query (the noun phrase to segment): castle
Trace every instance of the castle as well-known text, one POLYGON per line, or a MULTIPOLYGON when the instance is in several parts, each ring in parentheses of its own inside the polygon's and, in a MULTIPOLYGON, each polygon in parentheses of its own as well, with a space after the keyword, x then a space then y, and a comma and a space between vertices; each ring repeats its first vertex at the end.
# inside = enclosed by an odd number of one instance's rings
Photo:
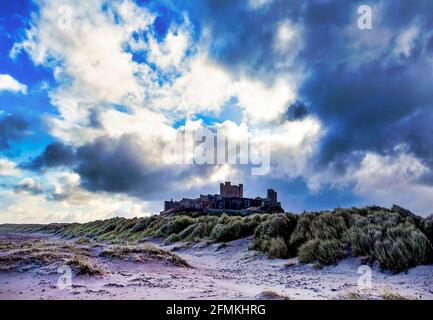
POLYGON ((266 212, 270 213, 277 212, 284 212, 279 201, 277 201, 277 193, 272 189, 268 189, 266 198, 257 197, 255 198, 243 198, 243 184, 233 185, 230 182, 220 183, 220 194, 210 195, 200 195, 200 197, 195 199, 184 198, 178 201, 173 201, 172 199, 164 202, 164 211, 160 213, 173 213, 184 210, 199 210, 211 213, 224 212, 239 212, 245 214, 266 212))

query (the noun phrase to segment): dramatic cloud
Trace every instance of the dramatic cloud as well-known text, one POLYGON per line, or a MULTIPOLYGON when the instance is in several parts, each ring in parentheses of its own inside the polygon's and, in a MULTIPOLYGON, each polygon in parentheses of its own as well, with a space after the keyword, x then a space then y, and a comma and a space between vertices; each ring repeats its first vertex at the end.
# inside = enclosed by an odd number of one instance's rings
POLYGON ((34 194, 41 194, 43 191, 41 184, 31 178, 23 178, 14 188, 15 192, 19 193, 22 192, 28 192, 34 194))
MULTIPOLYGON (((309 209, 311 197, 318 197, 327 207, 340 205, 340 196, 323 200, 333 189, 348 197, 347 203, 388 205, 394 202, 425 214, 429 213, 433 175, 433 110, 433 4, 430 0, 410 1, 381 0, 371 4, 373 15, 373 30, 358 29, 358 6, 365 2, 280 0, 218 1, 170 1, 160 6, 127 0, 112 3, 101 0, 89 2, 55 1, 37 1, 38 9, 31 17, 28 30, 21 30, 22 38, 11 47, 10 55, 15 61, 28 56, 38 67, 52 73, 52 83, 46 89, 54 110, 41 116, 55 142, 48 145, 42 153, 21 165, 33 180, 16 179, 16 191, 3 193, 10 203, 7 209, 20 215, 31 204, 48 208, 56 203, 65 209, 62 219, 69 219, 67 206, 72 204, 77 213, 88 205, 98 217, 102 215, 91 200, 94 195, 96 203, 109 193, 113 198, 108 210, 112 215, 119 209, 114 198, 129 209, 144 199, 142 211, 159 209, 163 198, 189 196, 212 191, 219 181, 227 179, 245 183, 252 195, 263 193, 262 188, 276 184, 286 209, 309 209), (269 144, 271 153, 270 173, 265 176, 250 177, 250 166, 170 165, 161 160, 163 149, 181 130, 206 128, 222 132, 242 143, 253 130, 263 130, 261 141, 269 144), (59 26, 58 9, 62 4, 72 8, 71 28, 59 26), (295 200, 293 187, 302 191, 295 200), (13 196, 25 199, 21 207, 13 196), (37 193, 36 180, 41 186, 42 193, 37 193), (150 201, 157 201, 159 206, 150 205, 150 201)), ((27 132, 29 124, 14 115, 0 118, 0 150, 7 150, 27 132)), ((15 160, 0 159, 0 171, 13 179, 16 173, 15 160)), ((26 87, 7 75, 2 75, 8 90, 25 93, 26 87)), ((16 99, 30 96, 13 95, 16 99)))
POLYGON ((45 169, 55 167, 59 167, 63 166, 66 167, 71 165, 75 163, 75 150, 70 146, 64 144, 60 142, 55 142, 48 145, 43 152, 29 163, 25 163, 21 166, 24 168, 35 170, 45 169))
POLYGON ((121 193, 147 200, 160 199, 162 195, 168 196, 181 190, 186 193, 190 189, 207 186, 218 181, 225 179, 230 172, 225 166, 205 165, 172 165, 164 163, 162 152, 164 148, 163 141, 159 147, 155 148, 156 144, 149 145, 136 134, 126 134, 116 138, 111 138, 106 136, 98 138, 94 142, 78 147, 76 154, 76 165, 73 170, 81 177, 81 186, 90 191, 102 191, 116 193, 121 193))
POLYGON ((10 149, 11 147, 11 142, 16 141, 24 137, 29 126, 29 123, 24 119, 20 117, 13 115, 0 118, 0 151, 10 149))
POLYGON ((296 120, 305 118, 308 114, 308 110, 304 103, 303 103, 300 101, 296 101, 290 105, 287 111, 287 115, 289 120, 296 120))
POLYGON ((403 152, 399 152, 396 156, 381 156, 377 154, 369 153, 363 159, 359 168, 351 172, 352 176, 356 181, 355 192, 367 199, 372 203, 381 203, 387 206, 397 203, 403 203, 414 211, 424 215, 428 215, 433 213, 433 209, 431 205, 431 200, 433 197, 433 187, 419 182, 420 177, 430 170, 426 167, 416 158, 403 152))
POLYGON ((66 196, 64 193, 62 199, 58 198, 54 201, 47 201, 47 196, 44 194, 36 194, 29 192, 22 192, 17 194, 16 191, 0 189, 0 196, 3 200, 0 204, 0 215, 2 223, 39 223, 62 222, 84 222, 97 219, 106 219, 114 217, 130 217, 145 216, 150 214, 156 210, 148 206, 148 203, 138 201, 123 195, 109 195, 102 193, 90 193, 83 190, 76 190, 66 196))
MULTIPOLYGON (((246 71, 258 78, 260 76, 266 76, 268 72, 276 74, 282 69, 286 69, 286 63, 282 67, 274 64, 274 57, 281 57, 283 42, 278 42, 278 37, 282 37, 287 44, 295 40, 299 35, 295 34, 300 31, 295 29, 296 21, 288 21, 287 17, 299 12, 303 6, 299 5, 296 10, 296 1, 250 1, 249 3, 244 1, 229 2, 211 0, 205 2, 200 6, 191 5, 191 11, 199 16, 203 24, 211 30, 212 40, 210 51, 215 58, 237 74, 246 71), (267 9, 252 10, 266 5, 267 9), (293 31, 292 37, 289 35, 293 31)), ((296 55, 297 46, 293 45, 291 49, 296 55)), ((273 80, 268 76, 266 80, 273 80)))
POLYGON ((60 173, 55 173, 49 176, 49 186, 46 196, 47 200, 60 201, 65 201, 72 204, 79 204, 91 200, 92 195, 84 190, 80 188, 80 177, 78 174, 69 172, 62 172, 60 173))
POLYGON ((10 176, 15 175, 17 174, 16 163, 14 163, 14 162, 4 158, 0 158, 0 176, 10 176))
POLYGON ((147 194, 159 191, 163 183, 167 181, 165 175, 165 171, 160 170, 158 163, 161 159, 149 159, 144 152, 145 147, 137 136, 131 135, 125 135, 117 139, 106 137, 97 138, 93 143, 80 147, 77 152, 78 161, 77 172, 81 177, 83 185, 90 190, 102 190, 112 192, 119 192, 132 193, 137 195, 142 194, 147 194))
POLYGON ((19 92, 23 94, 27 94, 27 86, 21 83, 8 74, 0 74, 0 92, 3 91, 19 92))

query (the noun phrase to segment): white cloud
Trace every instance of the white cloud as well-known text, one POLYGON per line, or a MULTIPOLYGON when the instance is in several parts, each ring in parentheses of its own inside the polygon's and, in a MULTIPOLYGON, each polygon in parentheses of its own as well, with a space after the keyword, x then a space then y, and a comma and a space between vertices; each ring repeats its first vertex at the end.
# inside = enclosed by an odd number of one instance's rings
POLYGON ((289 178, 293 178, 302 176, 309 175, 309 163, 317 150, 317 146, 320 139, 324 133, 321 122, 316 117, 307 117, 303 119, 295 121, 286 121, 279 126, 275 126, 270 137, 271 153, 271 161, 273 165, 272 175, 279 177, 284 176, 289 178))
MULTIPOLYGON (((26 50, 36 63, 51 66, 60 85, 50 92, 51 101, 59 110, 61 117, 48 119, 51 130, 56 137, 69 141, 88 141, 104 133, 87 126, 88 120, 85 116, 92 107, 99 106, 103 118, 108 119, 107 109, 111 109, 113 104, 123 105, 134 115, 143 109, 151 109, 156 112, 150 117, 157 119, 162 110, 168 119, 179 118, 207 111, 218 111, 227 100, 236 95, 239 100, 239 106, 245 110, 246 120, 254 122, 277 120, 285 111, 288 103, 294 98, 295 92, 294 83, 280 77, 273 85, 269 86, 260 81, 250 79, 244 76, 240 80, 233 79, 228 71, 208 58, 205 45, 212 40, 205 37, 202 42, 194 46, 191 42, 188 18, 181 26, 173 25, 165 38, 159 43, 149 31, 147 44, 132 37, 132 31, 146 31, 154 18, 149 12, 128 1, 123 1, 102 12, 101 2, 97 1, 82 5, 73 0, 67 3, 73 10, 72 28, 65 30, 57 26, 57 7, 64 2, 53 1, 43 4, 40 16, 35 20, 32 28, 28 30, 26 39, 15 45, 15 53, 20 50, 26 50), (174 73, 169 73, 170 81, 165 81, 164 85, 159 84, 158 75, 146 64, 133 61, 131 53, 125 51, 125 44, 129 44, 133 50, 148 49, 148 61, 156 63, 160 70, 173 69, 174 73), (187 49, 195 53, 186 57, 185 53, 187 49), (114 13, 121 17, 115 19, 114 13)), ((291 26, 283 24, 279 35, 284 38, 281 43, 291 42, 284 30, 291 26)))
POLYGON ((26 94, 27 92, 27 86, 21 83, 8 74, 0 74, 0 91, 10 91, 18 93, 26 94))
POLYGON ((154 38, 150 36, 148 47, 149 51, 148 56, 149 61, 154 63, 163 70, 169 69, 170 67, 178 69, 179 68, 188 48, 191 44, 191 41, 189 33, 187 29, 187 25, 182 25, 182 27, 175 26, 170 29, 162 42, 160 43, 154 38))
POLYGON ((372 203, 378 203, 387 206, 394 204, 399 204, 417 213, 425 215, 433 213, 433 209, 431 199, 433 199, 433 186, 426 185, 419 182, 420 177, 430 171, 418 159, 409 154, 401 153, 396 156, 383 156, 369 152, 363 159, 359 168, 350 173, 356 182, 355 193, 361 196, 372 203))
MULTIPOLYGON (((64 222, 85 222, 97 219, 106 219, 117 216, 126 217, 146 216, 151 214, 149 203, 123 195, 109 195, 105 193, 95 193, 84 190, 78 186, 79 180, 79 176, 73 173, 50 173, 46 180, 46 189, 50 190, 49 194, 36 192, 21 192, 17 193, 11 190, 0 188, 0 197, 2 200, 0 204, 0 223, 41 223, 64 222)), ((27 178, 22 183, 41 186, 33 179, 27 178)))
POLYGON ((0 158, 0 176, 13 176, 18 174, 18 170, 16 167, 16 163, 5 158, 0 158))
POLYGON ((249 7, 254 10, 261 9, 262 9, 273 2, 273 0, 249 0, 248 3, 249 7))
POLYGON ((165 86, 161 100, 156 102, 156 105, 165 109, 177 111, 187 115, 207 111, 212 111, 219 110, 224 102, 228 100, 232 94, 233 88, 233 84, 228 73, 220 66, 212 62, 204 55, 193 56, 183 71, 182 75, 176 79, 173 84, 165 86))
MULTIPOLYGON (((285 121, 262 127, 258 129, 244 122, 239 125, 231 121, 226 121, 220 124, 216 124, 222 135, 228 137, 233 142, 240 144, 248 144, 256 146, 260 148, 263 145, 269 145, 270 151, 271 170, 269 175, 273 177, 283 178, 293 178, 309 174, 309 170, 308 163, 313 156, 318 142, 324 132, 321 122, 317 118, 309 116, 301 120, 293 121, 285 121)), ((230 176, 234 177, 240 173, 230 172, 230 176)))
POLYGON ((204 112, 218 112, 224 104, 232 97, 238 97, 238 106, 244 111, 245 121, 250 121, 255 124, 277 120, 286 112, 288 105, 295 97, 296 88, 293 81, 286 78, 279 78, 271 86, 261 81, 242 76, 238 79, 234 79, 229 71, 209 59, 207 55, 200 52, 190 58, 186 65, 180 69, 181 76, 175 79, 173 84, 169 83, 161 89, 159 99, 153 103, 158 108, 179 113, 182 117, 204 112))
POLYGON ((107 10, 102 10, 103 1, 94 1, 83 3, 77 0, 42 2, 39 16, 33 21, 33 25, 27 32, 25 40, 14 45, 13 53, 17 55, 20 50, 25 50, 31 57, 36 64, 41 64, 52 67, 56 79, 60 84, 56 89, 49 91, 52 102, 58 109, 64 122, 68 122, 70 126, 81 126, 83 111, 97 104, 119 104, 131 107, 135 104, 142 104, 145 97, 145 93, 141 82, 147 78, 146 73, 150 69, 133 61, 132 54, 124 50, 124 45, 131 40, 132 32, 145 29, 151 24, 154 18, 146 9, 139 8, 130 1, 124 1, 114 4, 107 10), (71 25, 70 29, 58 28, 58 9, 60 5, 69 5, 73 12, 71 25))
POLYGON ((330 168, 319 171, 312 172, 308 181, 311 191, 318 193, 323 185, 329 185, 339 188, 351 188, 354 194, 360 198, 360 203, 367 205, 378 205, 390 207, 394 204, 402 206, 418 214, 426 216, 433 213, 433 209, 431 199, 433 199, 433 186, 425 184, 420 181, 423 175, 430 173, 430 169, 414 156, 407 153, 405 149, 398 146, 394 155, 381 155, 373 152, 369 152, 364 155, 359 165, 354 165, 348 168, 344 176, 330 168))
POLYGON ((90 194, 88 201, 76 203, 65 201, 48 201, 43 195, 39 195, 24 193, 18 195, 6 190, 0 190, 0 196, 3 201, 0 205, 0 223, 42 223, 65 222, 86 222, 98 219, 106 219, 117 216, 122 217, 128 217, 145 216, 150 215, 150 211, 146 202, 138 201, 124 196, 101 194, 90 194))
POLYGON ((414 44, 419 32, 417 27, 413 25, 396 36, 394 52, 395 56, 402 56, 406 58, 409 57, 413 48, 414 44))
POLYGON ((292 63, 295 56, 303 47, 302 33, 302 29, 300 25, 292 23, 290 20, 287 19, 282 21, 278 24, 277 31, 275 35, 273 46, 274 51, 283 55, 285 65, 292 63))
MULTIPOLYGON (((231 121, 214 124, 228 135, 243 140, 255 128, 269 128, 272 134, 261 137, 271 144, 274 175, 297 176, 306 170, 305 165, 314 150, 323 130, 319 121, 311 116, 298 121, 285 121, 284 116, 290 102, 296 98, 296 88, 291 78, 281 76, 270 84, 260 79, 252 79, 242 74, 235 78, 230 71, 209 58, 207 47, 212 41, 205 32, 198 44, 193 42, 187 16, 183 25, 172 25, 163 41, 156 40, 150 28, 155 16, 130 1, 123 1, 108 5, 101 11, 103 0, 87 2, 54 0, 40 3, 40 14, 35 16, 24 40, 14 45, 11 55, 15 56, 24 49, 34 62, 51 68, 58 85, 47 89, 52 103, 58 110, 60 116, 47 116, 46 121, 52 135, 63 142, 77 146, 86 144, 101 136, 118 138, 125 134, 134 136, 134 154, 137 158, 137 162, 153 169, 174 170, 162 162, 162 147, 176 136, 176 132, 185 128, 174 129, 171 124, 179 118, 191 119, 196 113, 217 112, 230 98, 237 97, 238 106, 243 112, 243 121, 239 126, 231 121), (58 8, 61 4, 72 7, 72 29, 58 28, 58 8), (135 53, 145 50, 148 61, 159 69, 155 71, 145 62, 136 62, 127 48, 135 53), (96 109, 100 126, 91 126, 89 118, 96 109), (137 40, 132 34, 136 31, 147 36, 137 40), (161 73, 164 79, 161 85, 161 73)), ((80 187, 80 176, 70 172, 54 172, 49 170, 41 181, 45 194, 13 193, 2 191, 7 200, 0 206, 1 220, 6 221, 24 221, 26 211, 31 222, 86 221, 121 214, 144 214, 154 208, 147 202, 121 195, 89 192, 80 187)), ((237 167, 224 165, 201 171, 191 166, 175 167, 179 174, 178 193, 190 188, 201 187, 239 175, 237 167)), ((299 29, 286 21, 280 25, 275 46, 277 54, 285 55, 298 45, 299 29)), ((249 2, 254 8, 264 7, 270 2, 261 0, 249 2)), ((204 126, 201 121, 187 121, 187 126, 204 126)))
POLYGON ((255 123, 263 121, 267 122, 279 119, 287 110, 288 105, 295 97, 294 86, 283 79, 278 79, 274 85, 268 86, 261 82, 247 79, 242 79, 235 86, 236 95, 238 98, 240 107, 244 108, 247 118, 248 119, 255 123))
POLYGON ((16 192, 28 192, 37 194, 42 193, 43 189, 42 190, 42 185, 34 179, 29 177, 22 179, 14 188, 16 192))

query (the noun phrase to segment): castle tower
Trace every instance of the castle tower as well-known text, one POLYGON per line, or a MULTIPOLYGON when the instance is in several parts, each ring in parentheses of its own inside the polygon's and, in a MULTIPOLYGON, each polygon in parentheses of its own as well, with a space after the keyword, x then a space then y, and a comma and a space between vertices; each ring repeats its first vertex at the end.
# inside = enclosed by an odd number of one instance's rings
POLYGON ((268 200, 270 204, 276 204, 277 202, 277 192, 276 192, 272 189, 268 189, 267 192, 267 200, 268 200))
POLYGON ((235 198, 243 198, 243 184, 239 184, 239 186, 233 185, 231 185, 231 183, 227 181, 223 184, 224 183, 220 183, 220 194, 222 197, 235 198))

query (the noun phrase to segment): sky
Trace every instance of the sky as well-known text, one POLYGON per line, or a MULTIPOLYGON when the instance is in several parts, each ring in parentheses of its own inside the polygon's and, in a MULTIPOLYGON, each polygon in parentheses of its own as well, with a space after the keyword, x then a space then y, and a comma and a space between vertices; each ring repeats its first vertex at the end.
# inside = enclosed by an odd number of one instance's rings
POLYGON ((267 188, 275 188, 285 210, 291 212, 371 205, 390 206, 397 204, 425 217, 433 212, 433 3, 429 0, 339 1, 335 0, 299 1, 265 0, 135 1, 15 0, 0 4, 0 223, 81 222, 118 216, 131 217, 158 213, 163 208, 163 200, 218 193, 220 182, 243 183, 245 197, 265 196, 267 188), (206 128, 242 143, 255 131, 267 133, 259 137, 270 147, 270 170, 264 175, 251 175, 251 165, 172 164, 162 160, 164 149, 179 133, 206 128), (371 9, 371 27, 360 28, 361 4, 371 9))

